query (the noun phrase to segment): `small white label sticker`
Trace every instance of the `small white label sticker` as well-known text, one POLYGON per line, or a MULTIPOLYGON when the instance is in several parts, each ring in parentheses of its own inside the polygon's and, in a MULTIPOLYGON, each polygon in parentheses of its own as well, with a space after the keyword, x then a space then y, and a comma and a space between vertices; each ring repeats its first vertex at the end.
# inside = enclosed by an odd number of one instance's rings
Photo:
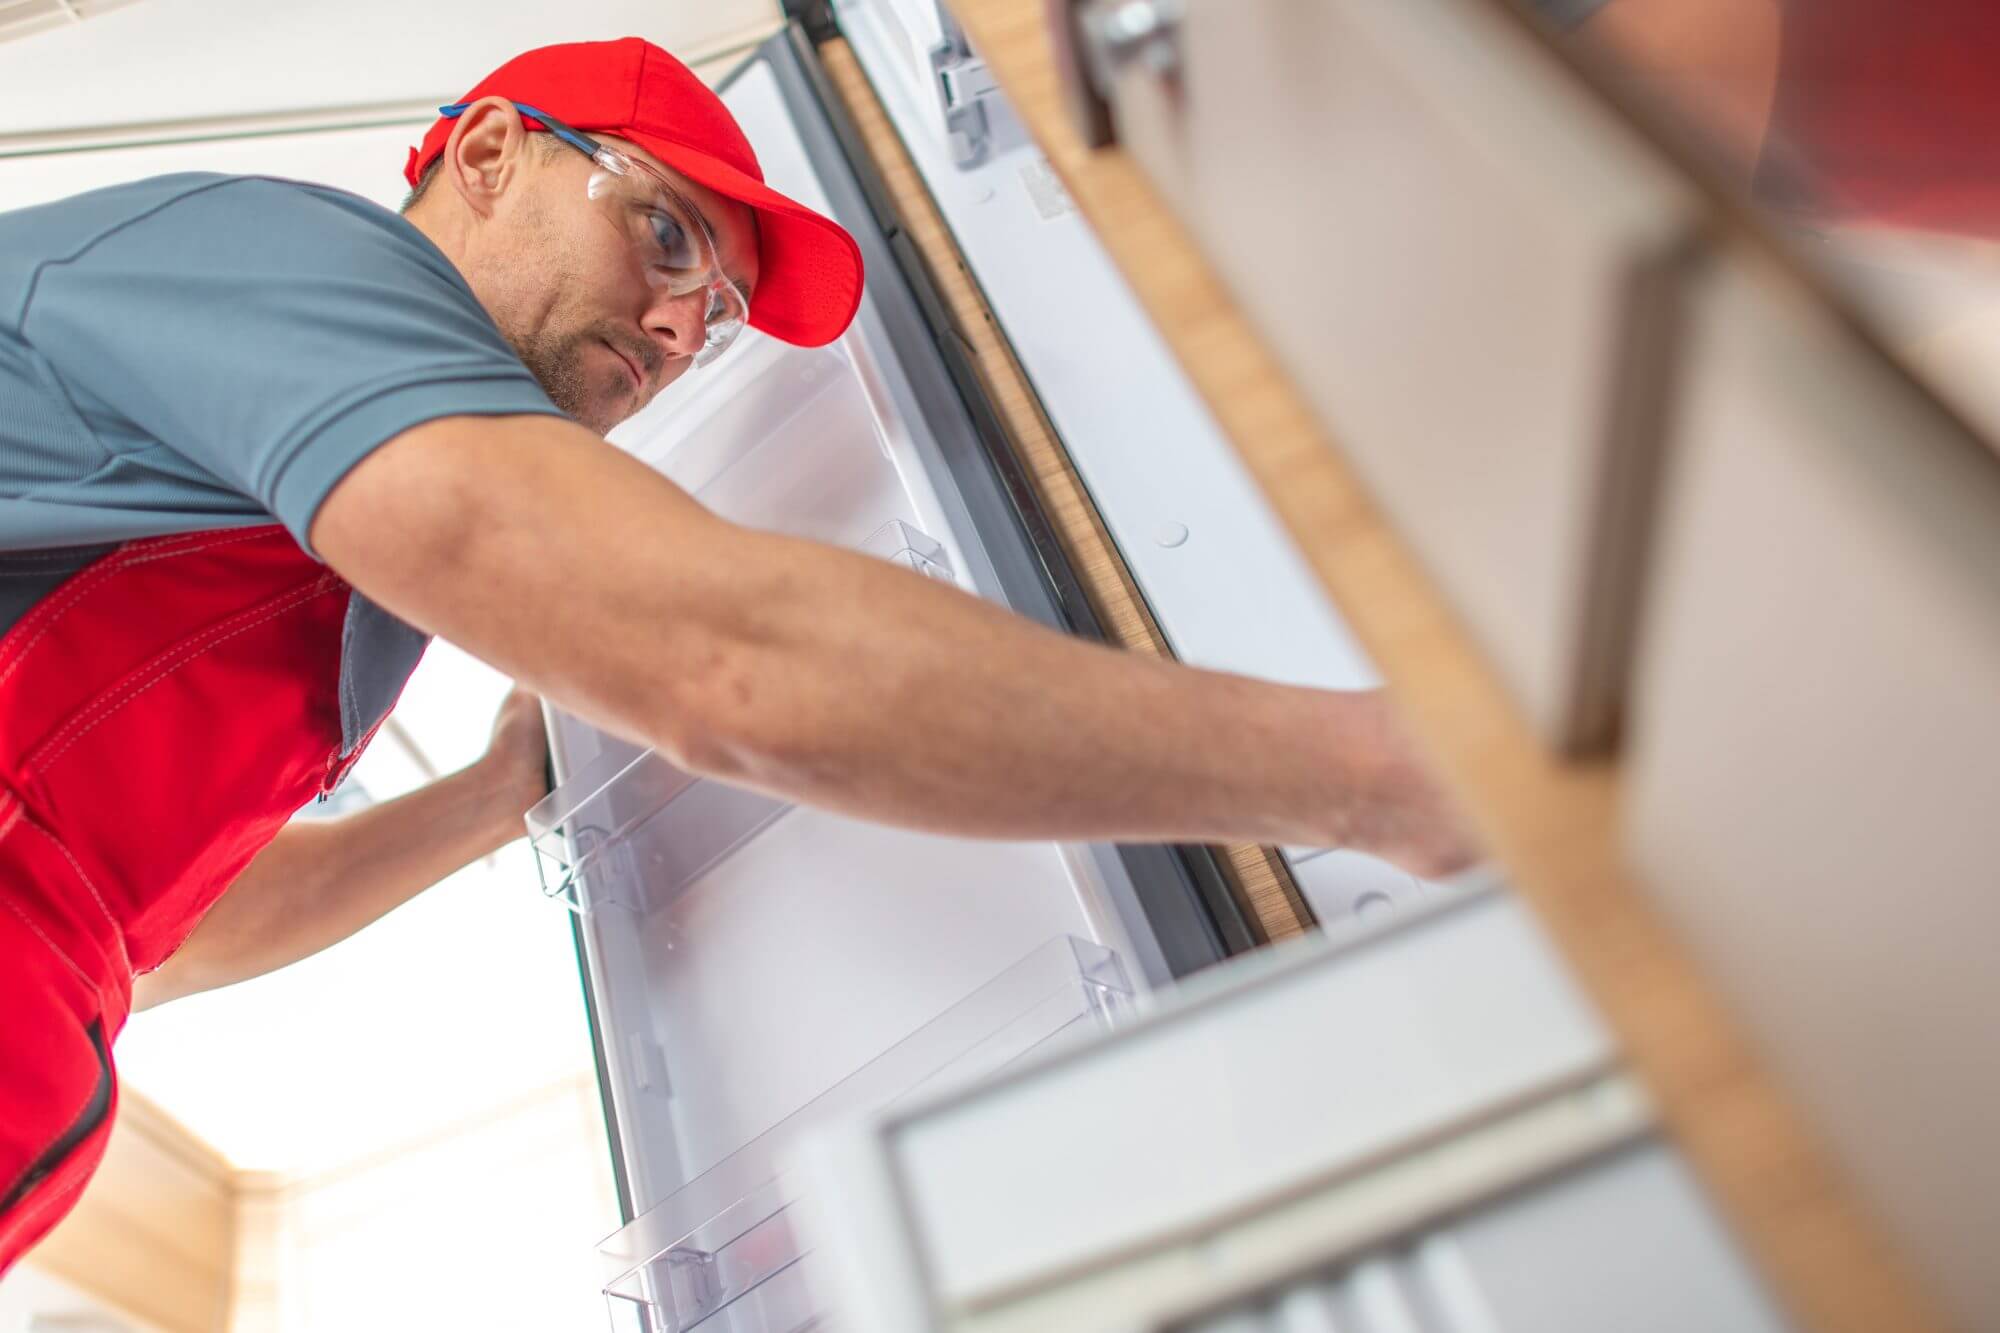
POLYGON ((1075 205, 1045 157, 1039 157, 1022 167, 1019 174, 1040 218, 1045 222, 1075 211, 1075 205))

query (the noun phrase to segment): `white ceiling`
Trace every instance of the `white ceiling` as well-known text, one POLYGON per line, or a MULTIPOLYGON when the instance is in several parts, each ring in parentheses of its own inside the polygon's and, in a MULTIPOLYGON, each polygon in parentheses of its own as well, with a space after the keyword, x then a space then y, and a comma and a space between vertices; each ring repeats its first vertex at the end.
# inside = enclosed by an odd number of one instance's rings
MULTIPOLYGON (((116 1047, 122 1075, 240 1167, 300 1174, 326 1170, 448 1129, 590 1067, 591 1055, 567 913, 541 896, 528 847, 519 841, 488 864, 472 866, 342 945, 275 975, 136 1015, 116 1047)), ((167 171, 210 170, 281 175, 335 184, 391 206, 401 197, 404 150, 421 129, 402 126, 27 157, 4 157, 8 133, 452 96, 511 54, 539 43, 639 33, 689 57, 709 53, 776 23, 777 0, 573 0, 561 6, 513 6, 458 0, 150 0, 74 27, 45 32, 0 47, 0 210, 45 201, 104 184, 167 171)), ((475 759, 508 682, 465 654, 439 643, 418 671, 395 715, 442 772, 475 759)), ((380 800, 421 782, 417 766, 383 735, 356 769, 355 780, 380 800)))
POLYGON ((570 0, 562 4, 498 4, 485 0, 151 0, 0 46, 0 133, 16 134, 106 125, 453 97, 511 56, 539 44, 640 35, 693 62, 769 30, 780 18, 779 0, 570 0))

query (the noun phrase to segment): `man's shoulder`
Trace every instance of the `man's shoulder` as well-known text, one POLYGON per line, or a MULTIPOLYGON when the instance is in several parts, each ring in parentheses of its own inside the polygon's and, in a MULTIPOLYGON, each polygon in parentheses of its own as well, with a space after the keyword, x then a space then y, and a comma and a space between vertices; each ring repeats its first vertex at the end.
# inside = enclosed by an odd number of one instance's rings
POLYGON ((155 176, 108 186, 0 216, 0 246, 25 259, 40 249, 47 258, 72 257, 115 236, 166 233, 194 229, 225 236, 310 234, 322 242, 342 237, 427 254, 434 247, 399 214, 370 200, 335 187, 272 176, 187 172, 155 176))
POLYGON ((223 205, 302 210, 323 207, 336 198, 354 206, 342 210, 360 217, 365 210, 395 216, 363 199, 327 187, 269 177, 232 175, 209 172, 183 172, 147 177, 105 186, 0 215, 0 221, 18 229, 37 230, 58 223, 69 226, 71 236, 87 240, 114 228, 210 195, 223 205))

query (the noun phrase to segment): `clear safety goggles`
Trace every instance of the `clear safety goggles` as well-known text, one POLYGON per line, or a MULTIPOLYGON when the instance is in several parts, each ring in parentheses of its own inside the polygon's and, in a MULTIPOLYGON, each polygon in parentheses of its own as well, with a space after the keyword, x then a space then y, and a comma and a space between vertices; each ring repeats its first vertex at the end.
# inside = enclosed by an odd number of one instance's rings
MULTIPOLYGON (((534 107, 513 102, 517 111, 540 122, 558 139, 588 156, 596 167, 587 184, 588 195, 630 241, 636 260, 650 285, 675 297, 705 292, 705 343, 692 359, 695 367, 707 366, 729 348, 747 323, 748 297, 722 270, 714 234, 704 217, 660 170, 615 148, 601 144, 534 107)), ((470 103, 440 107, 440 115, 457 117, 470 103)))

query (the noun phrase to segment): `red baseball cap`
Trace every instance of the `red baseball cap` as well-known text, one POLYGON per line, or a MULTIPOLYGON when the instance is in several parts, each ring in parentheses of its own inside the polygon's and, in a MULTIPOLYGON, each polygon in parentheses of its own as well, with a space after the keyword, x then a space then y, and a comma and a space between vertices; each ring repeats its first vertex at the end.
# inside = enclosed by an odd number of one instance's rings
MULTIPOLYGON (((760 273, 749 308, 749 324, 792 344, 818 347, 839 337, 856 313, 863 288, 863 263, 855 241, 840 225, 768 187, 751 145, 720 98, 675 57, 643 39, 632 37, 611 41, 554 45, 526 52, 501 66, 460 99, 464 103, 493 95, 544 110, 575 129, 603 131, 636 144, 689 179, 754 209, 758 220, 760 273)), ((410 155, 404 172, 412 187, 443 150, 455 119, 441 116, 410 155)), ((528 129, 543 130, 541 122, 523 117, 528 129)))

